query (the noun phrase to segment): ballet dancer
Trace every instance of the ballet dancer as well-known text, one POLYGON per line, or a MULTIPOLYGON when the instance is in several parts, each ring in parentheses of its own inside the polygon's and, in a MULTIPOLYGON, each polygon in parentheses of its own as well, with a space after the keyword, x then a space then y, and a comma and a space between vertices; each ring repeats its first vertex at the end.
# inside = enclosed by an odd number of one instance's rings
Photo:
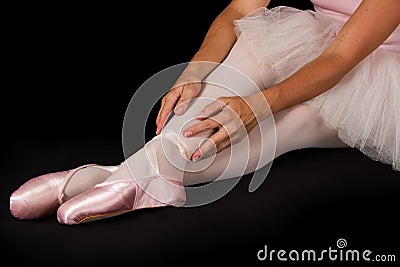
POLYGON ((189 64, 183 75, 199 78, 203 81, 177 84, 163 98, 157 121, 156 136, 118 166, 83 165, 71 170, 49 173, 28 180, 13 192, 10 198, 10 211, 16 218, 28 220, 56 214, 60 223, 71 225, 97 220, 139 209, 183 205, 186 198, 184 186, 213 181, 218 178, 227 179, 255 171, 262 166, 260 158, 267 162, 287 152, 302 148, 313 147, 329 148, 346 146, 358 149, 370 158, 392 166, 394 170, 399 170, 400 99, 400 0, 377 1, 371 0, 312 0, 315 10, 301 10, 285 6, 268 9, 269 0, 233 0, 215 19, 191 62, 213 62, 222 64, 212 69, 196 68, 197 64, 189 64), (231 69, 252 80, 239 79, 233 91, 208 81, 224 81, 232 79, 231 69), (249 158, 244 170, 240 164, 243 160, 241 153, 231 153, 234 148, 248 152, 249 158), (186 171, 209 159, 214 158, 206 168, 195 171, 186 171), (272 118, 276 127, 268 127, 272 118))

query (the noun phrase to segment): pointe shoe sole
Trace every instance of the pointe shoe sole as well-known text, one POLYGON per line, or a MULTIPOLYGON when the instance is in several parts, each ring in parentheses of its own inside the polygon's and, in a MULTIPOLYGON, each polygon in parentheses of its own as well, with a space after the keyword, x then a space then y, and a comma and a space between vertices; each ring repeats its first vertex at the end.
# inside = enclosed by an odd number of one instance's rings
POLYGON ((93 215, 85 217, 75 223, 77 224, 86 223, 100 220, 113 217, 124 214, 129 212, 133 210, 126 210, 124 211, 119 211, 102 214, 93 215))

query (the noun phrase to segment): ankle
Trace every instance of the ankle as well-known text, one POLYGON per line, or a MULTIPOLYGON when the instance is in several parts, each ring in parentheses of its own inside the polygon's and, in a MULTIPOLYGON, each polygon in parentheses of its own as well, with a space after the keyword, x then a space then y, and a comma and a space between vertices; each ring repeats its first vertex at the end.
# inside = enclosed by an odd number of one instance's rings
POLYGON ((157 176, 155 177, 148 177, 145 179, 140 180, 137 184, 137 190, 135 202, 134 209, 148 208, 164 206, 173 206, 177 207, 182 205, 185 203, 186 199, 185 189, 182 181, 157 176))

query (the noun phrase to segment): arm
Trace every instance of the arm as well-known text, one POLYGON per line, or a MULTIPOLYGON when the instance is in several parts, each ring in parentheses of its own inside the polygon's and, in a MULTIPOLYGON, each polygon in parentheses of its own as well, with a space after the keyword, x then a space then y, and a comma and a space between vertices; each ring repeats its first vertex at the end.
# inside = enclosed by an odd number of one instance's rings
POLYGON ((236 36, 233 21, 241 18, 254 9, 267 6, 270 1, 268 0, 233 0, 216 18, 211 25, 198 51, 190 61, 208 61, 220 63, 225 59, 234 44, 236 40, 236 36))
MULTIPOLYGON (((236 41, 236 35, 234 29, 234 20, 239 19, 251 11, 259 7, 267 6, 270 0, 232 0, 229 4, 215 19, 211 25, 197 53, 192 57, 191 62, 195 62, 204 61, 220 63, 223 61, 236 41)), ((161 107, 156 120, 157 129, 156 134, 159 134, 170 113, 176 106, 180 105, 181 109, 175 109, 175 114, 180 115, 187 110, 188 102, 184 102, 197 96, 201 89, 199 84, 187 83, 186 85, 178 86, 170 90, 166 96, 162 100, 161 107)), ((212 71, 214 64, 189 64, 181 76, 188 77, 187 82, 191 80, 201 80, 212 71), (203 69, 199 69, 200 65, 203 69)))
POLYGON ((383 1, 369 0, 364 0, 343 27, 327 49, 319 57, 307 64, 290 77, 278 84, 262 92, 267 101, 270 105, 273 113, 277 112, 308 100, 328 90, 337 84, 344 76, 347 73, 384 42, 400 23, 400 1, 396 0, 387 0, 383 1))
MULTIPOLYGON (((207 119, 185 130, 186 136, 191 136, 203 131, 216 128, 220 129, 210 137, 210 141, 205 143, 192 155, 192 159, 198 159, 213 149, 215 143, 218 152, 231 145, 230 137, 243 136, 243 125, 247 133, 251 131, 257 123, 258 118, 262 119, 268 116, 269 109, 265 107, 260 99, 266 99, 273 114, 290 107, 304 102, 328 90, 334 86, 352 69, 384 42, 400 23, 400 0, 392 0, 379 1, 373 0, 364 0, 345 24, 327 49, 318 57, 304 66, 291 76, 279 83, 258 93, 245 98, 235 97, 223 97, 204 108, 203 113, 207 119), (234 111, 235 116, 231 115, 229 110, 234 111), (260 93, 264 98, 260 97, 260 93)), ((232 138, 238 140, 241 138, 232 138)))

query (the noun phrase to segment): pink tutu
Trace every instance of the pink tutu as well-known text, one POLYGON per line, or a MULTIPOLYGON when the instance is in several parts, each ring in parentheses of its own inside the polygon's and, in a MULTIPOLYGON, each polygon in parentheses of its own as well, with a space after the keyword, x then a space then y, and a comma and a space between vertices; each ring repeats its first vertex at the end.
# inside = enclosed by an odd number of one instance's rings
MULTIPOLYGON (((381 46, 354 68, 334 87, 322 94, 305 103, 318 110, 321 117, 329 128, 337 129, 340 139, 351 147, 355 147, 374 160, 393 165, 394 170, 400 170, 400 103, 400 52, 381 46)), ((307 63, 319 56, 330 43, 342 27, 344 22, 335 19, 327 15, 309 10, 305 11, 289 7, 277 7, 272 9, 260 8, 252 12, 242 19, 235 21, 237 33, 246 39, 260 66, 260 71, 273 71, 272 80, 264 81, 264 85, 268 87, 285 79, 307 63)))

